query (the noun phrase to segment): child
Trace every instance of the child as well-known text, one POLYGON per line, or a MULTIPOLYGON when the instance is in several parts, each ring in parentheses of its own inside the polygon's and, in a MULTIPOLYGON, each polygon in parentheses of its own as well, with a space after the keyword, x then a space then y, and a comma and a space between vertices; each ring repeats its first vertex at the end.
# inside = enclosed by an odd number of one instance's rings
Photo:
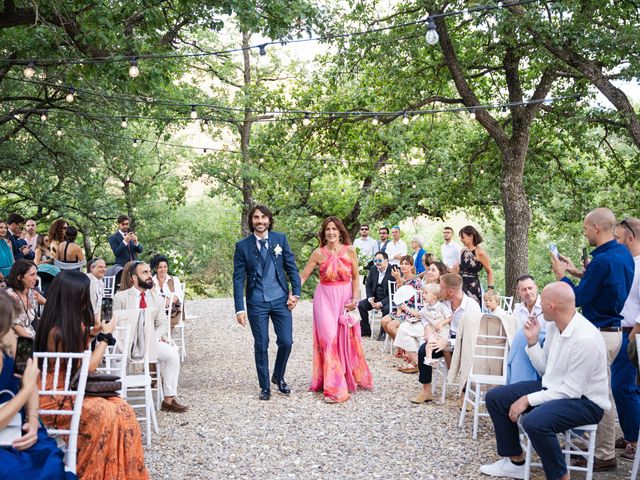
POLYGON ((505 313, 503 309, 500 306, 500 300, 499 295, 494 289, 490 289, 485 292, 483 296, 484 304, 489 313, 494 313, 496 314, 501 313, 505 313))
MULTIPOLYGON (((439 296, 440 288, 438 284, 428 284, 429 289, 425 289, 424 294, 425 306, 421 312, 424 319, 424 340, 428 342, 433 336, 445 338, 449 337, 449 324, 451 320, 452 313, 449 307, 444 303, 439 301, 439 296)), ((438 362, 432 359, 432 349, 427 348, 424 363, 427 365, 433 365, 438 362)))

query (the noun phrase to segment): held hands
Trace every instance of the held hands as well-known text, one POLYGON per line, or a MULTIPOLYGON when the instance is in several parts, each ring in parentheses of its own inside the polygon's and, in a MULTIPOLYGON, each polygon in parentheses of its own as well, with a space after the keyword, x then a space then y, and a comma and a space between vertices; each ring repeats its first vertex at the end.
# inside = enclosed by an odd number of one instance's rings
POLYGON ((241 312, 241 313, 236 314, 236 319, 239 324, 244 327, 246 326, 247 322, 247 317, 245 312, 241 312))
POLYGON ((516 423, 521 414, 529 407, 529 404, 527 395, 524 395, 514 402, 511 406, 509 412, 509 417, 512 422, 516 423))
POLYGON ((287 305, 289 309, 289 310, 293 310, 296 306, 297 304, 298 298, 293 295, 289 295, 289 297, 287 301, 287 305))
POLYGON ((538 343, 539 336, 541 329, 537 316, 530 316, 526 321, 523 328, 525 337, 529 346, 533 346, 534 344, 538 343))

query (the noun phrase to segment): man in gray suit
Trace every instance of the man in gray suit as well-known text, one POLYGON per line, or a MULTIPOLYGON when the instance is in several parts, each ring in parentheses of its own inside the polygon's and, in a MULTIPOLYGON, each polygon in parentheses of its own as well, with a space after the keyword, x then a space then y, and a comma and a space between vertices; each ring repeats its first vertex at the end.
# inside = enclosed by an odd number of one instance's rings
POLYGON ((113 300, 113 310, 146 309, 150 312, 154 322, 157 341, 157 355, 165 395, 162 405, 162 411, 182 413, 189 408, 178 403, 175 398, 177 391, 180 368, 180 357, 177 349, 169 344, 167 339, 169 323, 163 301, 155 290, 149 265, 140 261, 134 261, 130 273, 130 279, 122 279, 123 284, 129 281, 133 283, 132 287, 126 290, 117 292, 113 300))

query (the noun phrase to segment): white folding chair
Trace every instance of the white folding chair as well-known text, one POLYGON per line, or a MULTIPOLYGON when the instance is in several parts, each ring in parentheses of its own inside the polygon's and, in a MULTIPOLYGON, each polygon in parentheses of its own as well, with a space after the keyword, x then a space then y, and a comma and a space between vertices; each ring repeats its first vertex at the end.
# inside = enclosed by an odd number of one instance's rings
MULTIPOLYGON (((157 359, 155 351, 156 339, 154 323, 146 314, 146 310, 136 309, 113 311, 113 317, 119 326, 128 326, 132 333, 132 340, 139 322, 144 322, 144 357, 139 360, 130 360, 131 348, 125 353, 129 360, 128 365, 143 365, 143 374, 129 374, 127 369, 121 379, 122 385, 121 394, 136 412, 138 421, 145 422, 146 442, 147 446, 151 445, 151 425, 156 434, 159 432, 153 398, 152 387, 152 379, 149 364, 157 359), (133 397, 132 393, 142 393, 133 397), (137 413, 142 410, 142 414, 137 413)), ((157 388, 161 388, 161 377, 159 373, 159 366, 156 375, 157 388)))
POLYGON ((483 404, 487 386, 506 385, 508 346, 507 338, 501 321, 497 316, 486 314, 481 317, 480 324, 480 332, 488 329, 488 321, 498 322, 500 326, 498 335, 486 335, 479 333, 476 337, 474 344, 473 361, 470 374, 468 378, 458 426, 463 426, 467 403, 473 406, 473 429, 472 438, 477 439, 478 420, 480 416, 489 416, 486 412, 479 412, 483 404), (481 367, 491 369, 490 362, 500 361, 501 367, 499 374, 489 373, 479 373, 481 367))
POLYGON ((39 409, 39 415, 71 416, 69 429, 53 428, 46 428, 49 436, 67 436, 66 445, 62 448, 65 454, 65 469, 76 474, 77 441, 81 414, 91 354, 91 350, 87 350, 82 353, 34 352, 33 359, 42 359, 39 394, 42 398, 48 396, 69 397, 73 399, 73 408, 69 410, 57 410, 39 409), (76 390, 72 389, 70 384, 73 379, 72 375, 73 365, 80 360, 78 383, 76 390), (53 381, 50 389, 47 389, 47 378, 49 370, 49 360, 55 360, 53 367, 53 381), (59 385, 61 377, 64 381, 59 385))
MULTIPOLYGON (((116 344, 112 346, 107 347, 103 356, 103 361, 104 365, 95 369, 99 372, 113 375, 117 375, 123 378, 127 376, 127 368, 131 347, 132 325, 124 321, 122 325, 117 325, 112 336, 116 339, 116 344)), ((121 397, 126 398, 126 392, 121 391, 121 397)))
MULTIPOLYGON (((637 477, 640 464, 640 448, 636 448, 636 451, 633 464, 631 475, 631 480, 635 480, 637 477)), ((638 356, 640 359, 640 334, 636 334, 635 339, 638 356)))
MULTIPOLYGON (((595 455, 596 436, 597 424, 579 426, 561 433, 564 439, 564 446, 561 450, 565 457, 565 461, 569 472, 574 471, 585 472, 585 480, 592 480, 595 455), (571 456, 586 457, 587 463, 586 467, 575 466, 571 464, 571 456), (588 448, 585 452, 581 447, 584 443, 584 438, 576 432, 589 432, 588 448)), ((532 466, 538 467, 542 467, 542 463, 532 463, 532 445, 528 436, 522 427, 521 420, 518 423, 523 451, 525 452, 525 473, 524 480, 530 480, 530 470, 532 466)))
POLYGON ((104 286, 103 294, 103 298, 113 298, 115 293, 115 276, 105 276, 102 278, 103 288, 104 286))
MULTIPOLYGON (((393 298, 395 294, 396 288, 396 282, 389 280, 388 283, 389 296, 390 308, 390 313, 392 312, 394 307, 393 298)), ((383 346, 383 352, 385 352, 387 348, 387 345, 389 345, 389 353, 393 353, 393 342, 389 335, 390 334, 386 334, 383 346)))
POLYGON ((513 313, 512 309, 513 303, 513 296, 499 296, 499 306, 509 314, 513 313))
MULTIPOLYGON (((440 397, 440 402, 445 403, 447 380, 448 374, 448 370, 445 358, 442 357, 438 359, 437 365, 433 369, 432 390, 435 395, 438 387, 438 383, 440 383, 440 390, 441 388, 440 397)), ((455 340, 453 339, 449 339, 449 345, 446 350, 450 352, 453 348, 455 340)))
POLYGON ((177 295, 182 306, 181 316, 178 324, 174 327, 176 331, 176 335, 172 335, 172 344, 178 347, 180 354, 181 362, 184 362, 186 357, 185 329, 185 307, 186 287, 186 283, 183 283, 181 292, 180 290, 177 295))

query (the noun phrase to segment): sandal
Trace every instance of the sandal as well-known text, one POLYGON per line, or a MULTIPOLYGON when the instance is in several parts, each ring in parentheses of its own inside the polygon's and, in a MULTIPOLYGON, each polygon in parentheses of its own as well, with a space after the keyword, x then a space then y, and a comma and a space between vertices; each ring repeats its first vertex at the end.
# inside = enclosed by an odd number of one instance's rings
POLYGON ((407 367, 404 367, 400 369, 399 368, 400 372, 409 374, 410 373, 417 373, 418 371, 418 367, 409 364, 407 367))

